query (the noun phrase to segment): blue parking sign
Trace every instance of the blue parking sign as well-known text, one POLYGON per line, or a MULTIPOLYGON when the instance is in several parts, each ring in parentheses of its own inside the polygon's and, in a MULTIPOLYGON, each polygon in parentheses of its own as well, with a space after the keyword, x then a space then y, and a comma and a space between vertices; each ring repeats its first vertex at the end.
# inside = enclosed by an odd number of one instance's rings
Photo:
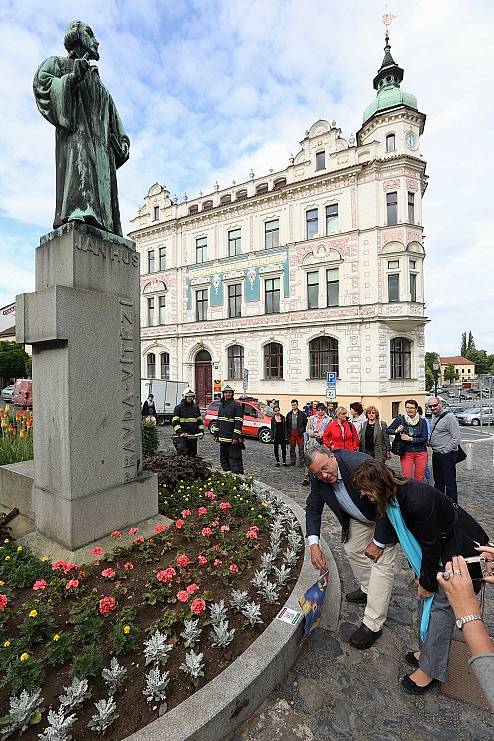
POLYGON ((336 385, 337 376, 336 372, 328 372, 327 375, 326 382, 328 386, 336 385))

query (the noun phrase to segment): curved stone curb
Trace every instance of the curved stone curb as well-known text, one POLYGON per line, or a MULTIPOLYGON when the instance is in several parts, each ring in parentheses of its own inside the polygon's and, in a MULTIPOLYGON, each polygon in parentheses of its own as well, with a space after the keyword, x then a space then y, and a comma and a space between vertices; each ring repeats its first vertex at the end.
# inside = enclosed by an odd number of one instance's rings
MULTIPOLYGON (((219 675, 175 708, 128 737, 129 741, 220 741, 230 735, 253 714, 256 709, 281 682, 297 658, 303 634, 303 621, 296 628, 275 618, 259 637, 229 666, 219 675)), ((341 597, 341 589, 336 563, 326 543, 321 541, 329 567, 329 585, 322 624, 333 631, 338 623, 341 597)), ((306 541, 302 569, 291 594, 285 604, 288 608, 300 610, 298 599, 315 580, 316 574, 310 560, 310 552, 306 541)), ((276 495, 291 508, 305 533, 305 512, 295 501, 278 490, 256 481, 255 486, 276 495)))

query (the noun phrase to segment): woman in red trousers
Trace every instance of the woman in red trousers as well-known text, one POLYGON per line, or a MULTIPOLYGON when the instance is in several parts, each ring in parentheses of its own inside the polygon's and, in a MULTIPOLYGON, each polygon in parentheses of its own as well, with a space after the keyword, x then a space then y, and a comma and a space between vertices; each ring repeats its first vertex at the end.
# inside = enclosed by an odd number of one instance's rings
POLYGON ((336 408, 335 417, 332 422, 327 425, 322 438, 324 445, 331 450, 340 449, 355 451, 359 450, 359 437, 356 429, 354 425, 348 422, 347 417, 348 412, 346 408, 340 406, 336 408))

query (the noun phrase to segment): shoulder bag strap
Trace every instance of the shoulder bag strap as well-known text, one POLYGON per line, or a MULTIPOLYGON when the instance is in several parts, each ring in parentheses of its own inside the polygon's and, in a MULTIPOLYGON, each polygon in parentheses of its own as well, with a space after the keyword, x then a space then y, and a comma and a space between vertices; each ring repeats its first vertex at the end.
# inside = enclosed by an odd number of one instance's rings
POLYGON ((442 413, 441 413, 435 422, 431 430, 431 432, 429 437, 429 441, 431 440, 433 433, 438 423, 448 412, 444 412, 442 413))

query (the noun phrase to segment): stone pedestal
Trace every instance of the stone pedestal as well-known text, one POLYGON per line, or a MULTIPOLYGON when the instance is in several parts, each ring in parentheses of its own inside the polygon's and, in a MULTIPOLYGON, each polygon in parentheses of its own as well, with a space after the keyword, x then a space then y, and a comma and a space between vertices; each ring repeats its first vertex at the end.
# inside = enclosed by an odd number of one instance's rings
POLYGON ((35 293, 16 296, 17 342, 33 344, 34 475, 33 502, 36 531, 72 551, 127 525, 151 518, 158 513, 157 476, 142 473, 140 389, 139 257, 133 242, 106 233, 82 223, 72 222, 43 237, 36 251, 35 293))

